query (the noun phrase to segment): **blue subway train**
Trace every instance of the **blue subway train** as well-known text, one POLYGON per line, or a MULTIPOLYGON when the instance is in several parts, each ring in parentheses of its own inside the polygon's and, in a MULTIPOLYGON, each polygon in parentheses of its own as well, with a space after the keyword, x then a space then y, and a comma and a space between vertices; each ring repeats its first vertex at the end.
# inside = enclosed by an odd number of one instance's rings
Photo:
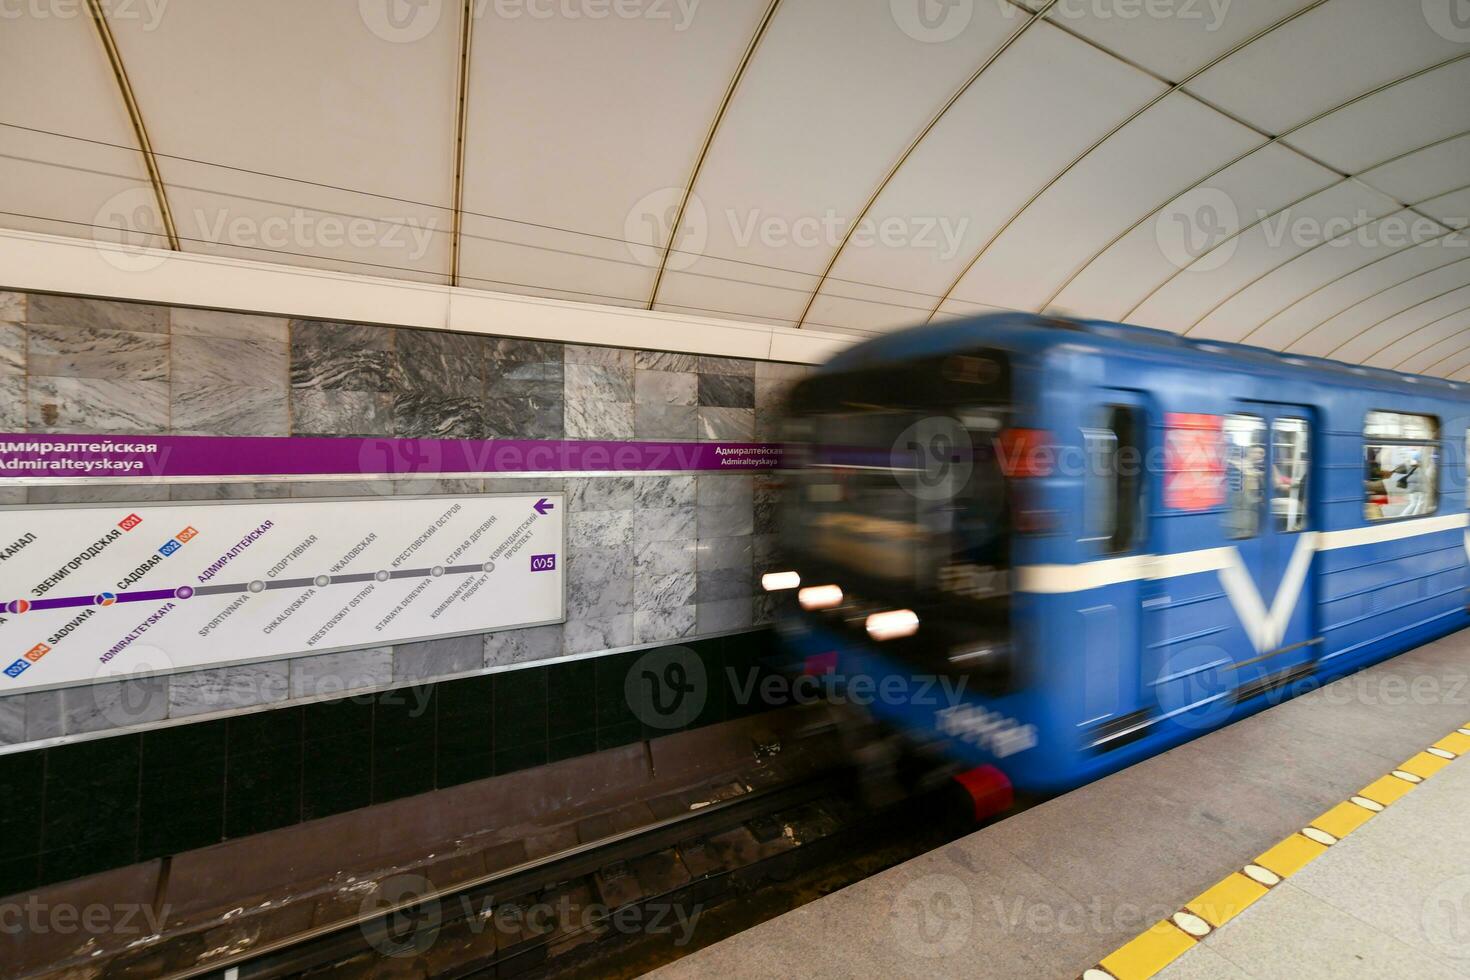
POLYGON ((781 567, 763 576, 791 661, 833 680, 833 690, 906 738, 965 766, 992 767, 1022 791, 1053 793, 1087 782, 1309 688, 1468 625, 1465 463, 1470 385, 1109 323, 999 314, 900 331, 850 347, 795 387, 789 403, 780 523, 781 567))

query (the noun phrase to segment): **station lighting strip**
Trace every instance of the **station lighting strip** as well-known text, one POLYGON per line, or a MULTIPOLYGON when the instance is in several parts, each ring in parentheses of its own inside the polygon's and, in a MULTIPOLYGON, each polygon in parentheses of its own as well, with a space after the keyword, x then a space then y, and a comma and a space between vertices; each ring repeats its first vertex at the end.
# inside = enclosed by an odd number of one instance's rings
POLYGON ((1459 756, 1470 751, 1470 723, 1466 724, 1343 802, 1326 811, 1301 830, 1284 839, 1189 902, 1168 919, 1162 920, 1082 973, 1082 980, 1147 980, 1299 870, 1459 756))

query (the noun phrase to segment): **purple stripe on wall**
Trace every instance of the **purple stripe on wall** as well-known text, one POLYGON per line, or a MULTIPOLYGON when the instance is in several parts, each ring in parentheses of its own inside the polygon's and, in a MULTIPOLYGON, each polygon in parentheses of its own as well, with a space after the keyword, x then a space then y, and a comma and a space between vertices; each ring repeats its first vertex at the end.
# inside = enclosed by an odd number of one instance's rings
POLYGON ((426 476, 491 473, 638 471, 758 471, 776 468, 781 458, 781 445, 765 443, 532 440, 463 440, 301 437, 140 436, 0 433, 0 482, 18 478, 77 478, 111 479, 272 476, 426 476))

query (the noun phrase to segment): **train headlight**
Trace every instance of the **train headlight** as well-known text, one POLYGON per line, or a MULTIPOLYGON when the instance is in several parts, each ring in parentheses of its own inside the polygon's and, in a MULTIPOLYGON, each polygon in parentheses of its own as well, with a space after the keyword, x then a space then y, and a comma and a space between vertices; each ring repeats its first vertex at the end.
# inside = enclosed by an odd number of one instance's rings
POLYGON ((914 635, 919 627, 919 618, 912 610, 902 609, 875 613, 868 616, 865 623, 866 631, 873 640, 882 641, 902 638, 914 635))
POLYGON ((800 575, 796 571, 769 572, 762 575, 761 583, 764 590, 770 592, 794 589, 801 585, 800 575))
POLYGON ((799 603, 804 610, 810 611, 833 608, 841 604, 844 598, 842 590, 836 585, 821 585, 802 588, 798 593, 799 603))

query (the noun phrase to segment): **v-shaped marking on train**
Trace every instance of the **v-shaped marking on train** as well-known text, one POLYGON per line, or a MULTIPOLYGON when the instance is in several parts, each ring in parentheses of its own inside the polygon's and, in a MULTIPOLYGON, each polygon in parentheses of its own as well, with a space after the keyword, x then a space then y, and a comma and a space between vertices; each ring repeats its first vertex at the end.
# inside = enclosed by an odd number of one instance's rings
MULTIPOLYGON (((1299 536, 1279 586, 1268 609, 1237 548, 1230 548, 1227 562, 1217 573, 1228 598, 1257 653, 1264 654, 1280 647, 1298 603, 1311 563, 1318 548, 1318 532, 1302 532, 1299 536)), ((1465 547, 1470 551, 1470 533, 1465 547)))

